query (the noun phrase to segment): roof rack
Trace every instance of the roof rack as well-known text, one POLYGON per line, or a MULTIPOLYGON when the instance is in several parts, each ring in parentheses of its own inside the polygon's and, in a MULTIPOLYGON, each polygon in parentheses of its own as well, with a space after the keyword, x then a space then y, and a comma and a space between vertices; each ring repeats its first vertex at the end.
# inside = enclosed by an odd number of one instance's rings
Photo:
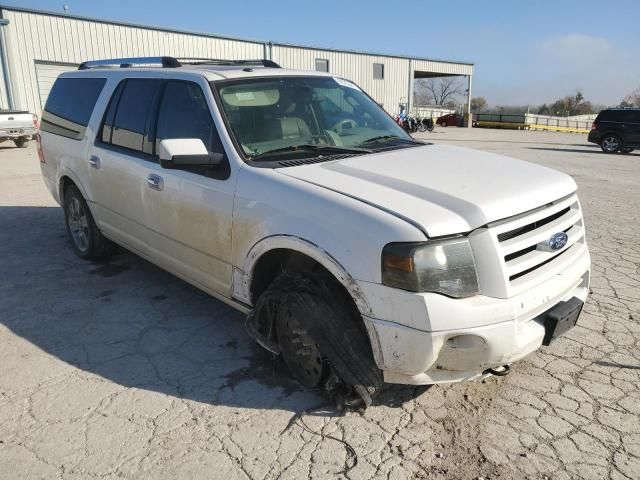
POLYGON ((185 65, 222 65, 226 66, 239 65, 258 65, 270 68, 282 68, 278 64, 270 60, 263 59, 251 60, 232 60, 220 59, 198 58, 182 58, 178 59, 170 56, 160 56, 156 57, 142 57, 122 58, 98 60, 86 61, 79 65, 78 70, 85 70, 95 68, 111 68, 115 67, 124 68, 130 68, 136 66, 159 66, 163 68, 176 68, 185 65))
POLYGON ((177 59, 181 64, 198 65, 219 65, 223 66, 244 65, 257 65, 269 68, 281 68, 281 66, 275 62, 265 59, 245 59, 237 60, 221 59, 199 58, 179 58, 177 59))

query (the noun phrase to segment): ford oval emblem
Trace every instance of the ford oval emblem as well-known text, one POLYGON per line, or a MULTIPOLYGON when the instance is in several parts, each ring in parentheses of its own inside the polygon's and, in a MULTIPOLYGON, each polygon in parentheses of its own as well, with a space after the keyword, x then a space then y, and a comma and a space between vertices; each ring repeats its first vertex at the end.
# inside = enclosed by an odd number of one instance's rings
POLYGON ((568 235, 564 232, 558 232, 551 236, 548 242, 548 245, 551 250, 558 250, 564 247, 567 243, 568 239, 568 235))

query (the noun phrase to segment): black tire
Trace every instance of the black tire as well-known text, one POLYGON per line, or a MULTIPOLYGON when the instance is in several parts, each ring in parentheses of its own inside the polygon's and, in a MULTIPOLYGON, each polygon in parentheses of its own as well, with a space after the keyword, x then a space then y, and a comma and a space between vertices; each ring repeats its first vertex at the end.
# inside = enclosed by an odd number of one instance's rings
POLYGON ((79 257, 88 260, 97 260, 107 257, 112 251, 113 243, 106 239, 102 234, 96 225, 90 210, 83 196, 75 185, 69 185, 64 192, 64 208, 66 229, 74 251, 79 257), (81 229, 82 234, 78 233, 81 229))
POLYGON ((604 153, 616 153, 622 147, 622 142, 619 136, 614 134, 607 134, 601 139, 600 144, 601 148, 604 153))
POLYGON ((20 137, 13 140, 17 148, 26 148, 27 144, 27 137, 20 137))
POLYGON ((447 125, 449 124, 445 121, 442 121, 440 124, 440 126, 445 127, 449 126, 447 125))
POLYGON ((282 356, 293 375, 305 386, 320 388, 341 405, 351 402, 355 396, 368 407, 383 385, 382 373, 375 363, 368 337, 359 313, 356 308, 349 304, 342 291, 331 284, 323 274, 299 273, 290 273, 285 270, 268 288, 260 297, 256 305, 255 314, 260 320, 265 318, 275 326, 282 356), (323 357, 322 367, 323 371, 316 376, 318 380, 315 385, 309 383, 306 374, 301 378, 295 372, 300 370, 291 364, 299 360, 291 355, 292 347, 282 344, 290 339, 281 335, 283 319, 295 319, 299 333, 310 338, 323 357), (335 388, 336 380, 341 384, 339 388, 335 388))
POLYGON ((633 152, 634 150, 634 148, 630 147, 623 147, 622 149, 621 147, 621 152, 627 154, 629 154, 633 152))

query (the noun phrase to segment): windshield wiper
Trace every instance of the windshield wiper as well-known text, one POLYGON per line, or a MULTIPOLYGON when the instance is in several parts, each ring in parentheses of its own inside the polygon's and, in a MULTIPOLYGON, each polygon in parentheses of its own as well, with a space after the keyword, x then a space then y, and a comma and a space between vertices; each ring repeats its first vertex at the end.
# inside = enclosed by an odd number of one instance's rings
POLYGON ((257 160, 276 155, 280 153, 295 152, 299 151, 302 152, 315 152, 332 154, 349 153, 372 153, 372 150, 366 148, 352 147, 345 147, 326 145, 303 144, 301 145, 294 145, 270 150, 251 156, 251 160, 257 160))
POLYGON ((403 138, 397 135, 383 135, 379 136, 376 136, 361 142, 362 145, 370 143, 378 142, 382 141, 391 140, 398 141, 396 140, 402 141, 406 143, 417 144, 422 144, 420 142, 410 139, 403 138))

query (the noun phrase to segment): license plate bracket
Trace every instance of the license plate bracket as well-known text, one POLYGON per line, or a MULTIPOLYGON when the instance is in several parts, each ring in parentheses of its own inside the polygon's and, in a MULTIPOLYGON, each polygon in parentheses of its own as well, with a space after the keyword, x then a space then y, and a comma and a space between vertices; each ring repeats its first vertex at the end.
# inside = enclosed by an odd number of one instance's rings
POLYGON ((560 302, 546 313, 544 320, 545 334, 542 344, 546 346, 550 345, 560 336, 575 326, 585 303, 577 297, 573 297, 565 302, 560 302))

